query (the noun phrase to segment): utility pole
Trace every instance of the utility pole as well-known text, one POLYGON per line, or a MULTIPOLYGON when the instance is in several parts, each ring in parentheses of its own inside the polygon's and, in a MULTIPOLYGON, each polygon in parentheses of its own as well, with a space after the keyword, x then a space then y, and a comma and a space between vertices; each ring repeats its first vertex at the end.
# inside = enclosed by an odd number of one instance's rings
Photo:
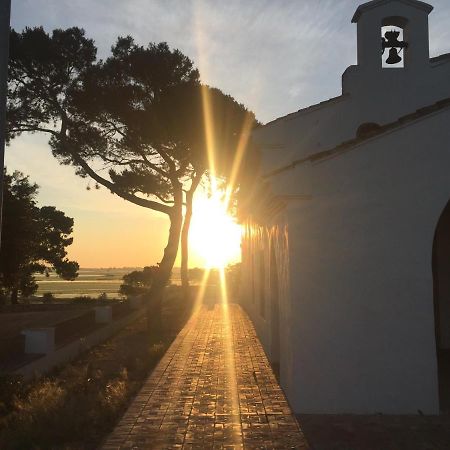
POLYGON ((7 90, 8 67, 9 51, 10 20, 11 0, 0 0, 0 243, 1 245, 3 205, 3 194, 4 172, 5 139, 6 131, 6 112, 7 90))

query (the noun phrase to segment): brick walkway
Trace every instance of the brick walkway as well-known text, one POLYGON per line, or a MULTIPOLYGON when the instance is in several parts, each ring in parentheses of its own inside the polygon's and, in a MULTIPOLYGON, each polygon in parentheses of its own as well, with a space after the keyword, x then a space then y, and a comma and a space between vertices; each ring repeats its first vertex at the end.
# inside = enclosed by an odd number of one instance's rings
POLYGON ((211 309, 203 308, 190 320, 171 346, 103 447, 104 450, 123 449, 308 449, 306 441, 273 374, 250 320, 238 305, 224 306, 216 305, 211 309))

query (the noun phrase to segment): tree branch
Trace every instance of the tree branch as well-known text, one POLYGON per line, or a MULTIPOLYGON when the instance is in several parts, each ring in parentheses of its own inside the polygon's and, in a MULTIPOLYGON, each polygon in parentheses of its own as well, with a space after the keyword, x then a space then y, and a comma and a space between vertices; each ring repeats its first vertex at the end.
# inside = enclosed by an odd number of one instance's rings
POLYGON ((15 133, 20 132, 20 133, 25 132, 40 132, 49 133, 55 136, 59 136, 59 132, 55 130, 44 128, 38 126, 32 127, 28 126, 26 127, 20 127, 11 129, 11 133, 15 133))
POLYGON ((67 138, 66 134, 67 130, 67 117, 64 113, 61 123, 61 128, 59 136, 62 142, 64 148, 70 155, 75 163, 83 169, 91 178, 111 191, 120 197, 137 205, 158 211, 171 216, 172 214, 172 207, 167 206, 154 201, 138 197, 125 191, 121 190, 118 186, 99 175, 95 170, 91 168, 87 162, 75 151, 71 150, 69 146, 66 142, 67 138))
POLYGON ((174 162, 167 152, 166 152, 160 148, 158 148, 157 151, 168 165, 171 173, 177 174, 176 173, 176 166, 174 162))
POLYGON ((190 189, 185 193, 188 194, 194 195, 193 194, 197 188, 203 176, 204 172, 205 171, 199 171, 200 172, 197 172, 192 181, 190 189))
POLYGON ((140 155, 147 166, 159 174, 163 177, 169 180, 171 180, 171 175, 166 172, 153 163, 148 159, 144 153, 139 150, 136 150, 139 155, 140 155))
POLYGON ((89 166, 85 160, 76 153, 69 150, 69 152, 75 163, 81 167, 88 175, 98 183, 104 186, 120 197, 137 205, 158 211, 168 215, 172 215, 172 208, 154 201, 138 197, 120 189, 113 183, 100 176, 89 166))

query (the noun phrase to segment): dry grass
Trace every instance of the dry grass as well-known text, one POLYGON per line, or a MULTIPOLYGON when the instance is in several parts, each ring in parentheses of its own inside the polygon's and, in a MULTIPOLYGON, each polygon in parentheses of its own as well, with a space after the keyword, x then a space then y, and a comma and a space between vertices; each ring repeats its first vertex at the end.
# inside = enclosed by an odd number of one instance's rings
POLYGON ((0 381, 0 448, 5 450, 12 449, 94 449, 111 430, 143 383, 151 370, 157 363, 184 322, 186 311, 180 312, 178 301, 167 309, 165 320, 168 332, 161 336, 155 336, 146 332, 146 320, 142 319, 124 329, 117 335, 105 343, 87 352, 79 359, 49 376, 34 382, 25 384, 16 379, 5 377, 0 381))

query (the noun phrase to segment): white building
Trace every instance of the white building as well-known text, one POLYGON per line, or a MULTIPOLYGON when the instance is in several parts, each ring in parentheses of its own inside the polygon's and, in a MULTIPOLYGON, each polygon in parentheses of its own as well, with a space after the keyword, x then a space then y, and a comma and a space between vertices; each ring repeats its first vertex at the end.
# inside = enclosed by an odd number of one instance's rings
POLYGON ((439 412, 439 381, 444 381, 438 370, 438 359, 450 358, 450 206, 446 207, 450 199, 450 54, 429 59, 428 17, 433 6, 414 0, 374 0, 359 6, 352 20, 357 25, 358 47, 358 65, 347 68, 342 77, 342 95, 275 120, 257 129, 251 138, 260 158, 260 170, 246 188, 247 201, 241 205, 246 230, 242 245, 244 290, 242 300, 275 367, 279 366, 281 383, 295 413, 356 413, 435 414, 439 412), (402 63, 386 68, 386 58, 398 59, 403 58, 402 63), (396 44, 394 35, 384 34, 393 30, 401 31, 396 44), (388 46, 382 55, 382 34, 388 46), (397 42, 407 42, 406 48, 397 42))

